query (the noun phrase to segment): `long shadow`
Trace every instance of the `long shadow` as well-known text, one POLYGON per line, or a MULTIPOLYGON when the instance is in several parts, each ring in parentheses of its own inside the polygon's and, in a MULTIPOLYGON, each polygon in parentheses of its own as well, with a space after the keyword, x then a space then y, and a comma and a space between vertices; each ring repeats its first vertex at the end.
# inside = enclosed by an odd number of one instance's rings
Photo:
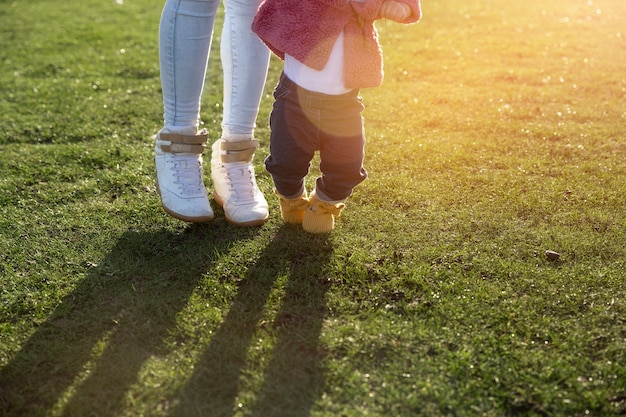
POLYGON ((193 374, 185 387, 174 401, 176 406, 170 415, 179 417, 204 416, 218 417, 234 415, 238 410, 236 399, 242 390, 241 381, 247 365, 248 355, 254 335, 262 328, 275 336, 276 343, 268 366, 265 370, 265 378, 255 403, 242 405, 250 408, 256 416, 308 416, 315 400, 322 392, 324 385, 323 374, 319 368, 324 351, 319 345, 319 338, 326 311, 325 302, 326 282, 324 278, 324 270, 332 254, 332 248, 326 236, 315 236, 304 233, 298 228, 283 226, 247 273, 239 288, 230 310, 195 367, 193 374), (272 323, 261 323, 265 306, 278 278, 286 275, 288 279, 280 311, 272 323))
MULTIPOLYGON (((116 415, 123 405, 124 395, 132 384, 136 382, 141 368, 147 359, 162 350, 170 329, 176 326, 176 315, 185 307, 194 288, 220 252, 227 251, 233 236, 215 230, 218 226, 191 226, 182 233, 129 231, 124 233, 114 247, 100 263, 89 270, 85 278, 60 304, 48 320, 39 327, 16 355, 0 372, 0 416, 28 416, 49 415, 52 410, 68 415, 116 415), (59 401, 68 403, 60 406, 59 401)), ((255 233, 245 230, 237 233, 255 233)))
POLYGON ((325 274, 327 264, 332 252, 332 246, 324 240, 317 238, 313 245, 299 248, 307 252, 294 252, 289 268, 289 278, 280 311, 272 325, 272 329, 276 334, 276 342, 272 356, 266 369, 262 387, 258 395, 258 399, 251 407, 253 417, 305 417, 310 415, 313 404, 323 394, 325 385, 324 372, 320 365, 328 350, 320 343, 320 338, 323 322, 327 312, 326 299, 326 291, 331 281, 325 274))

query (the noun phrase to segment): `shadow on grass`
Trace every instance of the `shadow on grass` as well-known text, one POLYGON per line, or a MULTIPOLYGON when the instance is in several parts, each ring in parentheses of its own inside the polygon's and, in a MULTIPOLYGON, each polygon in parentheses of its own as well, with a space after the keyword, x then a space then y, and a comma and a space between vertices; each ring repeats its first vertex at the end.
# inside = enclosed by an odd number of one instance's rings
MULTIPOLYGON (((187 304, 193 290, 220 252, 227 251, 233 237, 227 230, 215 231, 220 225, 190 226, 184 233, 127 231, 123 234, 117 243, 100 263, 91 268, 84 279, 59 305, 47 321, 41 324, 16 355, 0 372, 0 416, 31 416, 56 414, 75 415, 115 415, 124 405, 125 394, 131 385, 136 382, 142 365, 153 355, 158 355, 170 330, 176 326, 176 316, 187 304)), ((252 229, 241 229, 238 236, 255 233, 252 229)))
POLYGON ((171 416, 230 416, 242 410, 245 415, 282 417, 310 416, 311 407, 324 390, 323 373, 320 366, 325 351, 318 342, 326 312, 325 295, 327 284, 324 275, 328 261, 332 254, 332 247, 326 236, 315 236, 304 233, 296 227, 283 226, 247 273, 239 288, 230 310, 195 367, 193 375, 177 398, 172 401, 177 405, 172 411, 171 416), (236 404, 239 395, 246 387, 242 387, 242 377, 247 370, 249 351, 252 345, 253 338, 258 331, 268 331, 275 342, 270 357, 260 362, 266 363, 260 390, 254 393, 249 403, 236 404), (286 274, 288 278, 280 309, 272 323, 262 323, 261 318, 268 299, 277 279, 286 274))
MULTIPOLYGON (((102 261, 90 269, 86 276, 27 341, 16 355, 0 372, 0 416, 85 415, 117 415, 128 411, 127 394, 133 385, 139 383, 141 369, 151 357, 168 355, 166 341, 177 324, 176 317, 187 305, 194 290, 219 255, 228 251, 233 240, 254 237, 255 229, 234 229, 229 225, 190 226, 184 233, 127 231, 102 261)), ((307 235, 296 227, 282 226, 240 280, 238 291, 226 316, 198 361, 187 384, 169 400, 172 416, 231 416, 237 411, 237 397, 243 392, 250 396, 250 387, 241 387, 242 376, 247 372, 249 350, 258 331, 266 332, 274 343, 269 356, 262 357, 264 380, 256 388, 246 413, 258 416, 307 416, 324 388, 323 373, 319 367, 325 351, 319 345, 319 337, 326 309, 324 271, 333 250, 326 237, 307 235), (287 276, 280 309, 272 323, 261 323, 261 317, 278 278, 287 276)))

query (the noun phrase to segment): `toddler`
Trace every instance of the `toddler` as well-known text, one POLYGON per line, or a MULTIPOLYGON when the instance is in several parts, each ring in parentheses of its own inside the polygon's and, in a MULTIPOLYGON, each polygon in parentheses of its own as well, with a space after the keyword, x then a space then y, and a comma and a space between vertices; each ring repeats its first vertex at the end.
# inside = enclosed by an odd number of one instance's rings
POLYGON ((260 6, 253 24, 253 30, 284 62, 284 69, 274 93, 275 100, 270 119, 270 154, 264 163, 272 177, 279 200, 281 215, 287 223, 301 223, 304 230, 311 233, 327 233, 334 229, 335 219, 339 216, 354 188, 366 178, 367 173, 363 166, 365 140, 361 113, 364 108, 359 93, 360 88, 378 86, 383 82, 382 54, 373 21, 384 18, 403 23, 417 22, 421 16, 419 0, 265 0, 260 6), (319 151, 321 176, 316 179, 314 190, 308 196, 304 180, 309 171, 311 161, 316 151, 319 151))

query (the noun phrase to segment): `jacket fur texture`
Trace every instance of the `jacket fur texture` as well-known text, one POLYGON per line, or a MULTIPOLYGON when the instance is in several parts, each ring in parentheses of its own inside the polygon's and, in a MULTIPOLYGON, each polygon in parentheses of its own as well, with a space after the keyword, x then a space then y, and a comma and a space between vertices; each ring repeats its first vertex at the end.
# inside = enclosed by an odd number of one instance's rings
MULTIPOLYGON (((253 23, 253 30, 276 55, 283 59, 285 54, 289 54, 304 64, 316 70, 322 70, 328 61, 332 47, 340 33, 344 31, 344 82, 346 87, 353 89, 378 86, 382 83, 383 75, 382 51, 378 39, 378 33, 374 24, 375 20, 379 19, 379 10, 384 0, 265 0, 260 6, 253 23)), ((411 9, 411 16, 402 22, 406 24, 416 22, 421 18, 420 0, 395 0, 407 4, 411 9)))

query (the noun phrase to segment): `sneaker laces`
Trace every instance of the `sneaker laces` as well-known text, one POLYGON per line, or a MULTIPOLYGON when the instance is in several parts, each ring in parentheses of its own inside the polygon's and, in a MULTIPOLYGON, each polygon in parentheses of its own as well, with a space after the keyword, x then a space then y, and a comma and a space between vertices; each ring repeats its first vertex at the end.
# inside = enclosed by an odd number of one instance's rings
POLYGON ((232 196, 235 198, 236 204, 252 204, 256 202, 254 197, 256 188, 254 169, 251 163, 241 162, 222 163, 223 169, 229 182, 229 189, 233 192, 232 196))
POLYGON ((188 155, 170 154, 170 161, 172 165, 170 169, 174 172, 176 179, 173 183, 179 185, 179 189, 181 189, 181 194, 190 196, 190 197, 203 195, 205 191, 202 176, 202 165, 196 155, 188 155))

